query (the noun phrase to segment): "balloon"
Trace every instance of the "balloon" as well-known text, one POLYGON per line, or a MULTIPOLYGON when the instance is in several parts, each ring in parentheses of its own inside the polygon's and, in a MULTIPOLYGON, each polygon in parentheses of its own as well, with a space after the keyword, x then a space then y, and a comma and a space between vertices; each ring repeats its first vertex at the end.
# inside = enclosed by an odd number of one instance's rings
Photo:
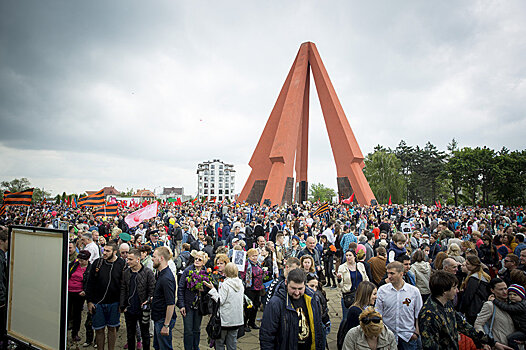
POLYGON ((174 218, 170 218, 169 221, 170 224, 174 225, 175 223, 175 219, 174 218))
POLYGON ((134 217, 134 221, 137 222, 139 222, 140 218, 139 220, 139 217, 135 216, 137 217, 134 217))
POLYGON ((106 221, 106 219, 108 218, 104 217, 103 216, 102 221, 106 221))
POLYGON ((52 211, 51 215, 52 213, 52 216, 56 216, 57 214, 57 212, 56 211, 52 211))

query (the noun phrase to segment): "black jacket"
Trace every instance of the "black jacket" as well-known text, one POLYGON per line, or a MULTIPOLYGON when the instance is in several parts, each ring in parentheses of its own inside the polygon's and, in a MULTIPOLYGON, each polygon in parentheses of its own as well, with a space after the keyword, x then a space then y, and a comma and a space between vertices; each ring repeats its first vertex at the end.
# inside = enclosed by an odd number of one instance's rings
MULTIPOLYGON (((155 286, 155 278, 152 270, 141 265, 141 268, 138 272, 136 279, 136 287, 141 304, 148 300, 152 299, 155 286)), ((120 307, 123 311, 129 304, 130 291, 129 289, 130 285, 131 269, 127 267, 124 271, 122 275, 122 280, 120 294, 120 307)))
POLYGON ((119 257, 112 263, 108 263, 102 258, 96 259, 93 263, 88 276, 86 291, 86 300, 93 303, 108 304, 114 303, 120 301, 120 290, 122 278, 122 274, 125 267, 125 263, 123 259, 119 257), (101 266, 98 272, 97 269, 101 266))
POLYGON ((475 319, 481 309, 484 302, 487 301, 489 295, 488 288, 489 285, 488 282, 481 280, 473 275, 468 277, 468 281, 466 287, 462 296, 461 302, 459 307, 459 311, 465 314, 467 319, 470 320, 475 319))
MULTIPOLYGON (((297 350, 298 328, 298 315, 295 309, 293 308, 284 283, 282 283, 265 308, 259 334, 260 350, 297 350)), ((315 345, 315 350, 324 350, 326 342, 324 327, 322 323, 320 302, 317 296, 308 288, 306 288, 304 296, 309 312, 309 318, 312 314, 312 321, 314 326, 314 331, 312 335, 312 341, 315 345)))
MULTIPOLYGON (((83 286, 83 290, 86 291, 88 279, 92 264, 88 263, 88 265, 86 269, 83 274, 83 280, 82 282, 83 286)), ((80 264, 79 263, 77 259, 69 264, 68 280, 76 270, 80 264)))

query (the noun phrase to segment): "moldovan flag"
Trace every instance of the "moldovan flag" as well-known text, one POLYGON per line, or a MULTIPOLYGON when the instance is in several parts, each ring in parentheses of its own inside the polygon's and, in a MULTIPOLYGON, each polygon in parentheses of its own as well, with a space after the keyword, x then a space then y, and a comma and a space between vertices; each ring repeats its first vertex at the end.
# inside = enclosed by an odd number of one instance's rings
POLYGON ((157 214, 158 207, 158 203, 156 200, 155 202, 126 216, 125 221, 130 228, 134 227, 138 225, 143 221, 155 217, 157 214))

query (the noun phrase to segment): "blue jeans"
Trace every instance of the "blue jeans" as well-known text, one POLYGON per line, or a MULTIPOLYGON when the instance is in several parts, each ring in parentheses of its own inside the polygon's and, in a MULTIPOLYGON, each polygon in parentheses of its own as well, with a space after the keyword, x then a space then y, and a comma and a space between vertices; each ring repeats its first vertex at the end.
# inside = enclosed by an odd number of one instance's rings
POLYGON ((164 336, 160 334, 162 329, 164 325, 164 319, 159 320, 154 322, 154 337, 153 346, 155 350, 173 350, 172 343, 172 330, 175 324, 176 320, 174 317, 170 322, 169 331, 169 336, 164 336))
POLYGON ((186 315, 183 319, 184 333, 183 337, 184 349, 187 350, 199 350, 200 335, 201 327, 202 315, 199 314, 197 310, 186 308, 186 315))
POLYGON ((409 342, 404 341, 402 338, 398 337, 398 350, 417 350, 418 348, 418 339, 412 340, 407 341, 409 342))

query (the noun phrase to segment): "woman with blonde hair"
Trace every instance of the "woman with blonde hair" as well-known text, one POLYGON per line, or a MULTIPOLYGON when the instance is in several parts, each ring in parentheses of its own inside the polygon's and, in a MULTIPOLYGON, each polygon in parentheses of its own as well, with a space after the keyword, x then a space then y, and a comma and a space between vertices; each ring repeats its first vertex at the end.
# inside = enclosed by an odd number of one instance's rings
POLYGON ((215 348, 218 350, 224 350, 226 345, 227 350, 235 350, 237 346, 237 336, 239 327, 244 325, 243 312, 244 288, 241 280, 238 276, 238 268, 234 263, 228 262, 223 269, 226 278, 222 284, 216 289, 212 283, 204 282, 205 286, 210 288, 209 295, 217 302, 219 302, 219 311, 221 322, 221 337, 215 341, 215 348))
POLYGON ((450 243, 448 249, 447 253, 448 257, 453 259, 461 264, 464 263, 465 259, 465 258, 461 256, 462 252, 461 249, 458 244, 454 243, 450 243))
POLYGON ((315 268, 315 263, 313 257, 309 255, 303 255, 300 259, 300 265, 301 269, 303 269, 305 273, 316 273, 315 268))
POLYGON ((240 273, 240 277, 244 284, 245 290, 245 295, 252 301, 253 307, 247 307, 245 310, 245 331, 250 333, 251 328, 256 329, 260 328, 255 324, 257 312, 260 305, 261 294, 264 289, 263 283, 264 271, 258 261, 258 251, 254 248, 252 248, 247 251, 246 255, 247 257, 244 271, 240 273))
POLYGON ((347 334, 344 340, 343 346, 343 350, 366 350, 370 349, 381 350, 396 350, 398 347, 396 338, 393 333, 384 325, 382 315, 375 310, 374 307, 369 307, 362 312, 359 318, 361 326, 352 328, 347 334))
POLYGON ((197 350, 199 347, 201 323, 203 315, 199 312, 197 303, 195 302, 205 290, 193 291, 190 287, 187 278, 191 274, 190 271, 195 272, 206 269, 205 266, 208 260, 208 256, 205 252, 193 250, 190 255, 194 258, 193 263, 188 266, 184 271, 179 281, 177 293, 177 305, 183 318, 184 333, 183 334, 183 341, 185 350, 197 350))
POLYGON ((459 311, 465 314, 469 324, 474 324, 477 316, 481 309, 483 304, 487 299, 489 294, 488 289, 490 278, 489 274, 484 271, 480 259, 474 255, 468 255, 465 262, 462 266, 463 273, 467 273, 467 276, 464 280, 460 288, 463 293, 459 308, 459 311))

